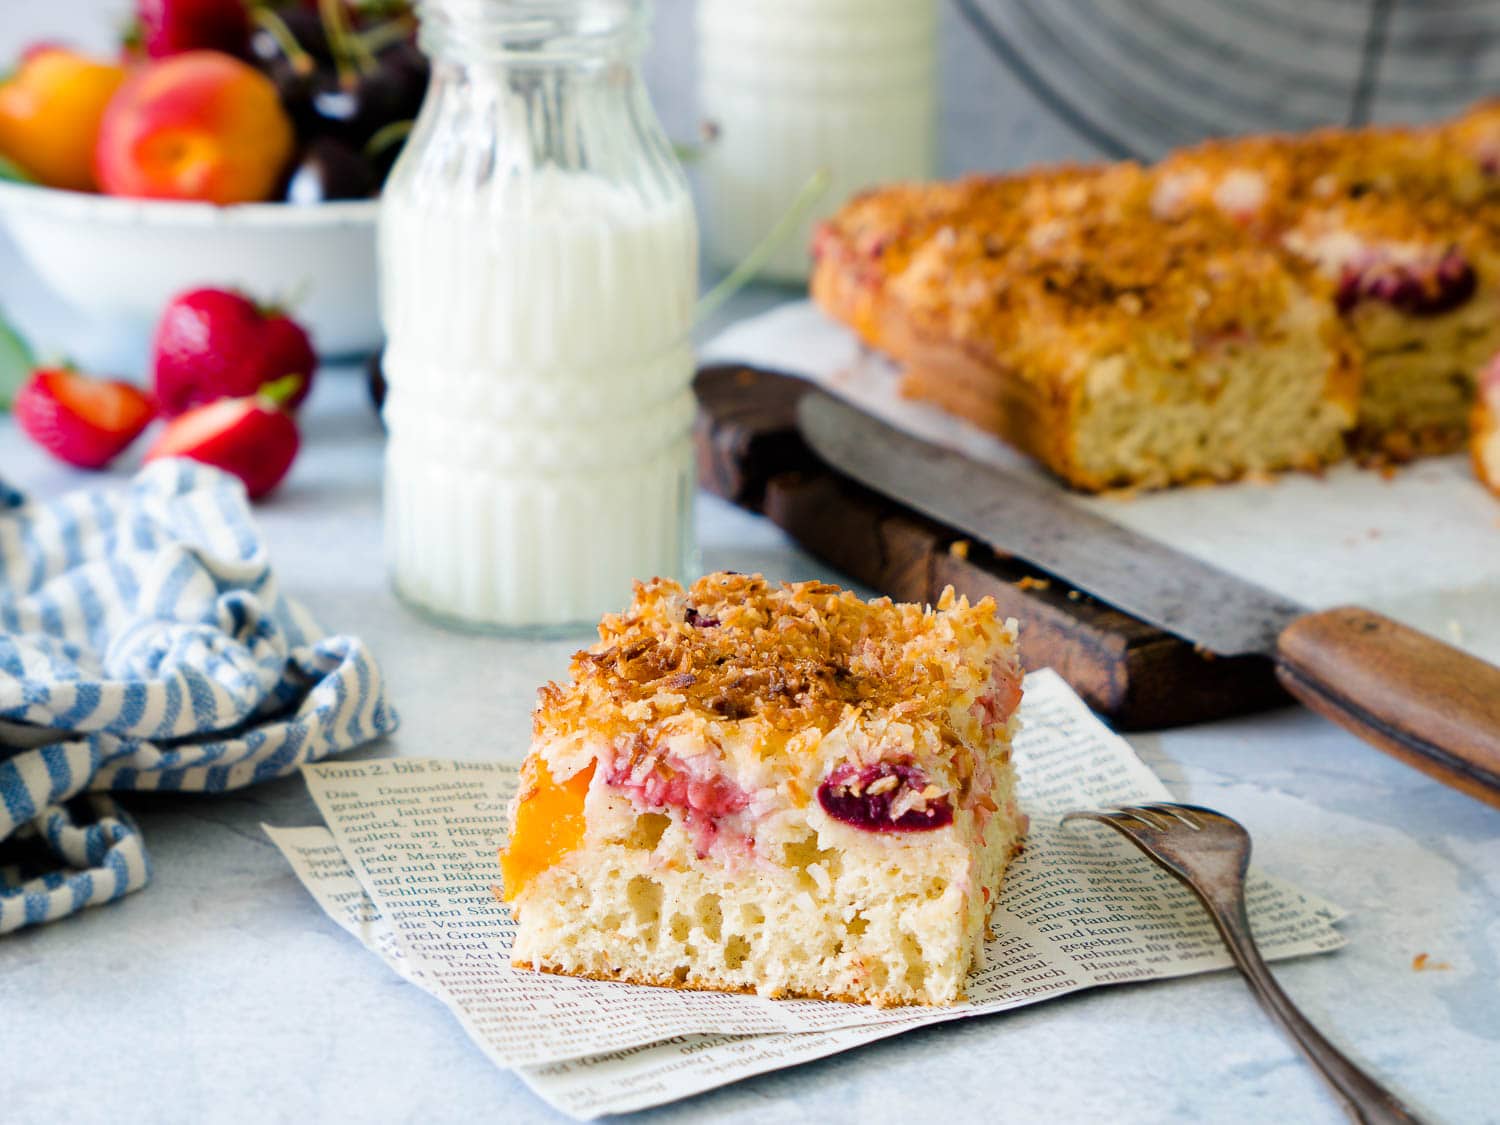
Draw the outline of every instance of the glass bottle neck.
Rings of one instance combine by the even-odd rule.
[[[604,64],[633,63],[645,49],[650,15],[650,0],[422,0],[421,9],[421,45],[435,60],[482,66],[519,67],[588,67]]]

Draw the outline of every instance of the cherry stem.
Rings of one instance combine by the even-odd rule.
[[[327,37],[340,84],[347,87],[357,81],[358,73],[351,56],[348,31],[344,23],[343,0],[317,0],[319,14]]]
[[[364,145],[364,154],[369,157],[375,157],[393,145],[402,142],[411,132],[415,122],[410,119],[391,122],[377,130]]]
[[[265,400],[278,407],[286,407],[289,402],[305,385],[306,377],[300,374],[289,374],[266,383],[259,388],[258,397]]]
[[[379,64],[374,54],[350,25],[343,0],[319,0],[320,12],[334,50],[336,60],[341,57],[352,70],[355,76],[367,75],[378,69]],[[348,74],[341,67],[340,74],[341,81],[347,80]]]
[[[304,49],[284,20],[273,8],[256,6],[253,10],[252,17],[255,23],[272,37],[291,65],[295,73],[305,78],[316,70],[316,62],[308,51]]]
[[[374,54],[410,38],[414,29],[413,21],[403,18],[395,18],[374,26],[365,31],[354,33],[354,37],[364,49]]]

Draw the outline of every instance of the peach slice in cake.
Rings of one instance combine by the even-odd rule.
[[[638,586],[632,606],[600,624],[600,642],[573,657],[570,680],[542,688],[502,866],[504,893],[518,922],[512,960],[520,968],[657,985],[838,999],[882,1005],[956,1002],[981,955],[986,923],[1026,823],[1015,802],[1009,744],[1021,691],[1013,623],[998,621],[990,599],[972,605],[947,593],[935,608],[867,601],[827,584],[775,585],[758,576],[715,573],[686,588],[662,579]]]

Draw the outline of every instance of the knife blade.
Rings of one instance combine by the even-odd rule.
[[[1113,606],[1221,656],[1273,653],[1281,630],[1306,611],[1304,607],[1070,503],[1061,491],[915,436],[823,392],[809,392],[799,404],[799,425],[808,444],[829,464],[878,491],[1009,554],[1015,555]]]
[[[1262,654],[1274,660],[1278,681],[1299,701],[1380,749],[1452,787],[1500,808],[1500,668],[1372,611],[1353,606],[1314,611],[1111,522],[1069,502],[1060,491],[911,434],[823,391],[808,391],[798,403],[798,425],[809,447],[835,470],[930,517],[1030,563],[1112,605],[1221,656]]]

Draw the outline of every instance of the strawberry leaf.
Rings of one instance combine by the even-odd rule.
[[[0,314],[0,410],[9,410],[15,394],[34,370],[36,362],[33,352],[21,335]]]
[[[258,391],[259,397],[270,402],[279,407],[284,407],[297,393],[305,383],[305,377],[300,374],[288,374],[264,384]]]

